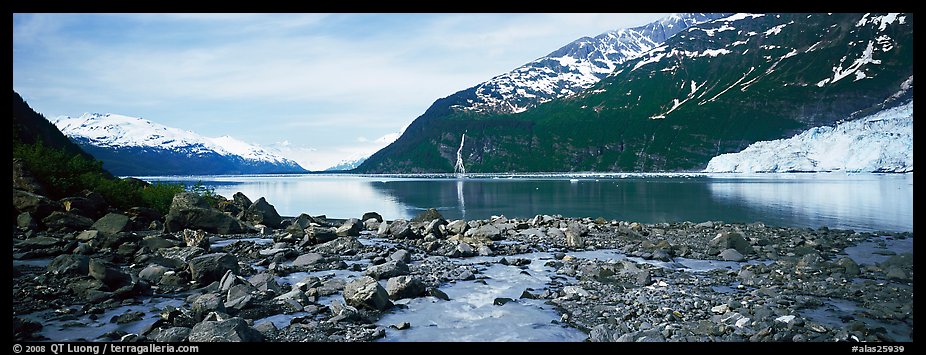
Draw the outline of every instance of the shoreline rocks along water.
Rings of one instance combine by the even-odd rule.
[[[265,198],[252,201],[241,193],[212,205],[193,193],[177,194],[166,217],[151,211],[115,211],[95,196],[77,196],[64,203],[14,189],[13,314],[14,340],[157,341],[376,341],[396,332],[413,332],[427,325],[401,322],[390,327],[377,323],[385,315],[405,311],[412,300],[426,298],[435,302],[453,302],[441,288],[471,282],[476,292],[490,280],[489,267],[504,267],[548,280],[540,287],[525,288],[512,297],[495,297],[492,307],[511,307],[509,303],[541,304],[556,311],[552,324],[584,332],[587,341],[911,341],[913,324],[913,287],[912,233],[870,233],[841,230],[773,227],[760,223],[686,222],[648,224],[611,220],[540,215],[524,219],[497,217],[485,220],[447,221],[434,209],[414,219],[387,221],[374,212],[342,221],[308,214],[282,218]],[[860,263],[850,252],[864,246],[875,252]],[[912,246],[907,250],[892,251],[883,247],[890,243]],[[49,339],[42,334],[70,334],[68,339]]]

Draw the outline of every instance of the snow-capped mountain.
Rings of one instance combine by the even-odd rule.
[[[913,171],[913,101],[906,104],[882,111],[872,115],[838,124],[834,127],[825,126],[812,128],[790,138],[771,141],[756,142],[740,152],[723,154],[710,160],[704,172],[739,172],[743,173],[764,172],[808,172],[831,171],[860,172],[893,172],[897,173]]]
[[[229,136],[214,138],[202,136],[193,132],[158,124],[142,118],[113,114],[86,113],[78,117],[60,116],[51,122],[73,141],[102,161],[109,171],[118,175],[206,174],[275,173],[306,171],[295,162],[256,145],[249,144]]]
[[[688,13],[672,15],[643,26],[606,32],[595,37],[583,37],[543,57],[537,59],[511,71],[497,76],[471,89],[473,96],[464,103],[453,106],[458,109],[480,112],[505,113],[519,113],[537,105],[556,98],[574,94],[591,86],[612,72],[619,64],[639,56],[656,47],[673,35],[691,26],[722,17],[723,14]]]
[[[367,156],[356,159],[349,159],[340,161],[336,164],[324,170],[326,171],[344,171],[351,170],[355,168],[364,162],[368,157]]]

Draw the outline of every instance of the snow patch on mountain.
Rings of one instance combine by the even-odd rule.
[[[68,137],[85,139],[93,146],[113,148],[143,148],[147,147],[167,150],[182,151],[196,155],[215,153],[224,156],[237,156],[247,161],[253,161],[298,166],[296,162],[280,156],[267,149],[241,141],[227,135],[215,138],[202,136],[193,132],[163,125],[141,118],[115,114],[86,113],[78,117],[59,116],[51,122]]]
[[[760,141],[749,146],[740,152],[719,155],[710,160],[704,172],[732,172],[743,173],[766,172],[811,172],[834,171],[857,172],[913,172],[913,101],[906,104],[884,110],[872,115],[838,124],[834,127],[815,127],[790,138],[771,141]]]
[[[724,16],[724,14],[696,14],[675,14],[643,26],[606,32],[593,38],[585,37],[577,40],[547,55],[509,72],[495,77],[473,88],[475,97],[463,105],[453,105],[457,109],[479,112],[519,113],[537,105],[557,98],[572,95],[590,87],[614,71],[617,66],[626,61],[637,57],[657,47],[667,39],[686,28]],[[706,55],[714,55],[723,53],[712,53]]]

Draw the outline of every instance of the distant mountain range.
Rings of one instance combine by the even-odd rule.
[[[215,138],[205,137],[192,132],[162,125],[140,118],[114,114],[87,113],[77,117],[61,116],[53,119],[52,123],[74,142],[86,151],[104,163],[104,168],[116,175],[172,175],[227,174],[292,173],[307,172],[299,164],[258,146],[246,143],[229,136]]]
[[[660,38],[637,29],[607,33],[592,39],[581,39],[560,50],[492,80],[436,101],[426,112],[416,119],[398,140],[370,157],[356,169],[360,173],[391,173],[452,172],[459,151],[468,172],[589,171],[701,171],[715,155],[738,152],[755,142],[788,138],[809,129],[852,120],[902,104],[912,99],[912,44],[913,14],[808,14],[707,14],[671,16],[648,26],[674,29]],[[639,39],[626,47],[606,46],[607,40],[619,35]],[[601,58],[600,54],[624,50],[625,56]],[[579,48],[587,48],[589,56],[576,55]],[[466,137],[462,150],[459,146],[464,132]]]

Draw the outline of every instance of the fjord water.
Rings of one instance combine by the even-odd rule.
[[[913,174],[802,173],[798,174],[595,174],[573,175],[487,175],[463,178],[360,175],[275,175],[142,177],[149,181],[177,181],[189,184],[200,182],[214,188],[216,193],[228,197],[239,191],[254,200],[264,196],[283,216],[295,216],[301,213],[339,218],[359,217],[367,211],[379,212],[385,219],[411,218],[427,208],[437,208],[446,219],[481,219],[500,214],[510,218],[525,218],[540,214],[613,219],[651,223],[687,221],[762,222],[771,226],[822,227],[868,231],[913,231]]]

